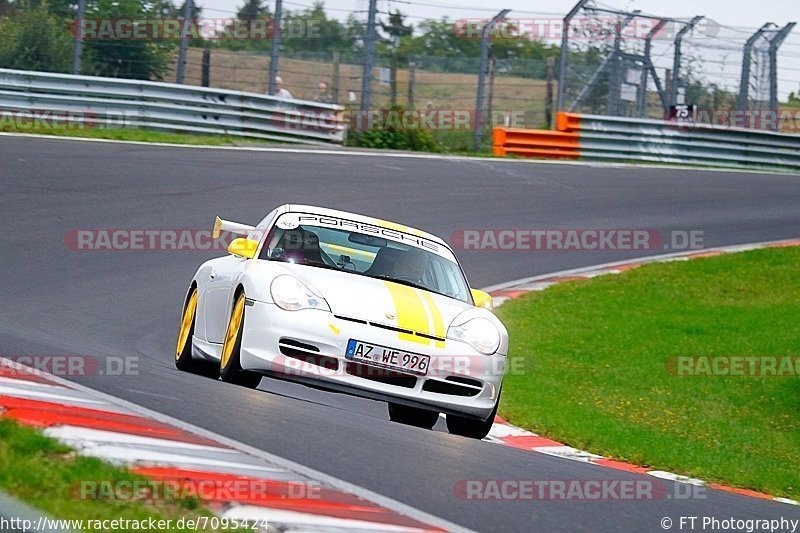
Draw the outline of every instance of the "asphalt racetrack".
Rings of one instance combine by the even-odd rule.
[[[325,472],[476,531],[662,531],[661,518],[671,517],[675,531],[681,515],[744,519],[800,519],[800,508],[712,490],[702,499],[665,498],[655,501],[476,501],[457,498],[453,487],[462,480],[513,479],[566,480],[641,479],[637,475],[448,435],[441,420],[433,433],[389,422],[385,404],[265,379],[256,392],[174,370],[173,357],[178,318],[186,286],[199,263],[221,252],[197,251],[73,251],[64,240],[75,229],[210,229],[214,215],[251,224],[281,203],[309,203],[372,215],[422,228],[448,239],[453,232],[468,229],[524,229],[641,228],[661,231],[702,231],[705,247],[800,237],[800,176],[684,170],[671,168],[643,169],[465,160],[212,150],[39,139],[4,136],[0,137],[1,227],[0,240],[0,355],[84,354],[96,357],[138,358],[138,375],[80,377],[81,383]],[[464,251],[459,253],[472,286],[481,287],[532,275],[657,253],[661,250],[635,251]]]

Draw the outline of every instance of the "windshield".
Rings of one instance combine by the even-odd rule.
[[[423,247],[378,235],[340,227],[329,227],[312,224],[299,224],[295,213],[288,213],[284,216],[295,215],[283,220],[278,220],[269,235],[260,255],[261,259],[274,260],[338,270],[349,273],[387,280],[423,289],[472,304],[469,288],[461,270],[456,262]]]

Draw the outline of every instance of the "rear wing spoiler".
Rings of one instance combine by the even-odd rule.
[[[256,227],[231,221],[224,220],[217,216],[215,217],[215,221],[212,233],[212,238],[218,238],[223,230],[232,233],[247,236]]]

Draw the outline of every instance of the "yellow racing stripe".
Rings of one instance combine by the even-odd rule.
[[[337,252],[344,252],[353,255],[358,255],[370,259],[374,259],[376,255],[374,252],[371,252],[334,244],[323,243],[320,245],[324,248],[328,248]]]
[[[432,295],[424,291],[419,291],[426,303],[433,322],[434,331],[434,335],[441,338],[445,337],[444,325],[441,313],[435,300]],[[445,348],[445,342],[437,340],[435,343],[436,347],[441,348]]]
[[[417,236],[421,236],[422,232],[420,230],[396,223],[384,220],[377,219],[376,221],[379,226],[392,230],[405,233],[409,233]]]
[[[407,330],[420,332],[429,334],[430,329],[427,312],[421,298],[415,289],[410,287],[386,281],[384,282],[392,297],[396,311],[398,327]],[[429,345],[429,339],[408,333],[400,332],[399,339]]]

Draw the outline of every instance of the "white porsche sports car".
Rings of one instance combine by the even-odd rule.
[[[416,229],[365,216],[311,206],[283,205],[270,212],[256,227],[216,219],[214,237],[225,231],[246,236],[234,239],[228,247],[229,255],[204,262],[192,278],[184,303],[175,359],[178,370],[218,374],[224,381],[255,388],[265,375],[388,402],[391,420],[431,429],[443,412],[450,432],[479,439],[488,433],[497,410],[506,363],[508,341],[506,329],[491,311],[491,296],[470,287],[455,254],[442,239]]]

